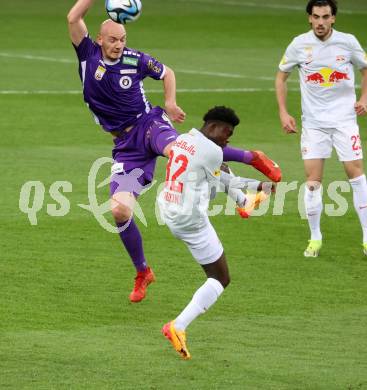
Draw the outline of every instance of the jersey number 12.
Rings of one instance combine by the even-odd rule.
[[[171,150],[169,156],[169,160],[166,169],[166,187],[169,187],[169,190],[180,193],[182,193],[183,189],[183,183],[178,181],[177,180],[180,175],[186,171],[188,163],[188,159],[185,155],[181,154],[175,156],[173,150]],[[175,164],[179,164],[178,169],[171,175],[171,168],[173,161]]]

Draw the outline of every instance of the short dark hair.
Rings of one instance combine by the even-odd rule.
[[[234,127],[238,125],[240,122],[240,120],[236,114],[233,109],[223,106],[216,106],[212,108],[204,115],[203,119],[205,123],[213,121],[219,121],[224,122],[230,124]]]
[[[306,12],[310,15],[312,15],[312,11],[314,6],[318,7],[329,6],[331,7],[332,14],[334,17],[337,13],[337,0],[310,0],[307,5],[306,10]]]

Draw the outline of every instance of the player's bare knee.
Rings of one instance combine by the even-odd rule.
[[[112,207],[111,210],[113,217],[114,218],[116,222],[123,223],[130,219],[132,215],[132,211],[129,207],[122,205],[117,205],[119,206]]]
[[[356,160],[352,161],[344,162],[344,168],[347,175],[349,179],[353,179],[360,176],[364,174],[363,160]]]

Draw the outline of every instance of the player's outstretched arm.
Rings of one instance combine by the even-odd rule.
[[[361,86],[361,94],[360,98],[355,104],[355,111],[357,115],[363,115],[367,113],[367,68],[363,68],[361,71],[362,75]]]
[[[176,82],[175,75],[172,69],[166,66],[166,71],[163,80],[165,100],[165,109],[170,119],[174,122],[183,123],[185,119],[186,115],[184,111],[176,104]]]
[[[70,37],[74,45],[78,46],[83,39],[86,35],[88,31],[85,23],[83,19],[85,15],[95,0],[78,0],[68,13],[67,18]]]
[[[282,127],[286,133],[297,133],[296,123],[295,119],[288,113],[287,108],[287,80],[289,76],[289,73],[278,71],[276,78],[275,85],[276,93],[279,109],[279,114]]]

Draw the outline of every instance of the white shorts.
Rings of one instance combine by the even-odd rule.
[[[202,265],[213,263],[219,259],[223,253],[224,249],[213,227],[208,218],[205,225],[205,226],[199,230],[184,230],[182,229],[178,230],[168,225],[173,235],[184,242],[197,262]]]
[[[358,125],[352,123],[351,125],[337,128],[317,129],[303,128],[301,138],[301,151],[303,159],[323,159],[330,158],[332,153],[332,148],[334,147],[337,153],[339,161],[350,161],[362,159],[363,157]]]

